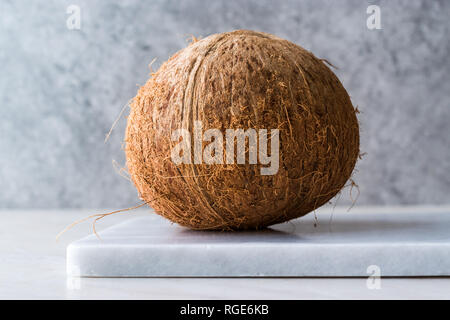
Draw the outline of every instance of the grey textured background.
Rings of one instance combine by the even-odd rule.
[[[265,0],[243,1],[101,1],[0,1],[0,208],[125,207],[138,203],[134,186],[115,172],[112,159],[123,165],[124,159],[121,143],[126,121],[123,117],[107,145],[103,143],[105,135],[125,103],[136,94],[137,85],[143,85],[149,73],[148,62],[158,57],[157,67],[172,54],[186,45],[189,34],[200,36],[243,28],[269,32],[297,43],[339,67],[337,74],[361,111],[362,151],[368,153],[359,164],[355,180],[360,186],[359,205],[450,204],[450,21],[450,1],[281,1]],[[366,9],[369,4],[381,5],[382,30],[368,30],[366,26]],[[81,6],[81,30],[67,30],[66,25],[68,4]],[[347,190],[342,197],[345,204],[348,198]]]

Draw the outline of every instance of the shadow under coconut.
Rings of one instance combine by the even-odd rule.
[[[271,242],[277,242],[298,241],[302,239],[302,235],[281,230],[272,229],[271,227],[250,231],[249,230],[243,231],[222,231],[200,230],[193,230],[184,228],[180,231],[179,235],[188,237],[203,238],[209,241],[225,241],[231,243],[238,243],[258,241]]]

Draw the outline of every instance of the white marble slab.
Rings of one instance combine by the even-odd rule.
[[[153,214],[147,217],[135,218],[100,232],[101,241],[92,235],[72,243],[67,247],[67,272],[69,276],[96,277],[323,277],[368,276],[379,270],[381,276],[439,276],[450,275],[450,212],[414,211],[395,211],[366,212],[353,209],[351,213],[341,212],[318,214],[318,224],[314,226],[314,215],[310,214],[305,217],[258,232],[226,232],[192,231],[173,224]]]

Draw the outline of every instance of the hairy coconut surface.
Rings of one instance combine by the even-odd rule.
[[[354,108],[346,91],[338,79],[323,61],[299,46],[270,34],[244,30],[216,34],[192,43],[171,57],[139,90],[131,105],[125,139],[128,170],[141,198],[154,208],[157,213],[174,222],[195,229],[256,229],[302,216],[324,204],[339,192],[351,175],[359,153],[359,128]],[[280,148],[279,153],[279,171],[273,175],[260,175],[261,164],[175,164],[171,158],[171,150],[177,142],[171,141],[172,131],[183,128],[192,133],[194,121],[202,121],[203,130],[218,128],[224,133],[226,129],[279,129]]]

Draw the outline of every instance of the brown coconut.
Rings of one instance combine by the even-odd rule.
[[[302,216],[326,203],[341,190],[352,174],[359,152],[359,129],[355,110],[346,91],[338,79],[323,61],[298,45],[270,34],[244,30],[216,34],[192,43],[172,56],[139,90],[132,103],[126,131],[126,154],[128,170],[141,198],[160,215],[178,224],[194,229],[256,229]],[[172,131],[183,127],[192,133],[194,120],[202,121],[204,131],[211,128],[227,129],[278,128],[280,133],[279,170],[275,175],[260,175],[260,164],[174,164],[171,158],[171,151],[175,143],[171,139]]]

